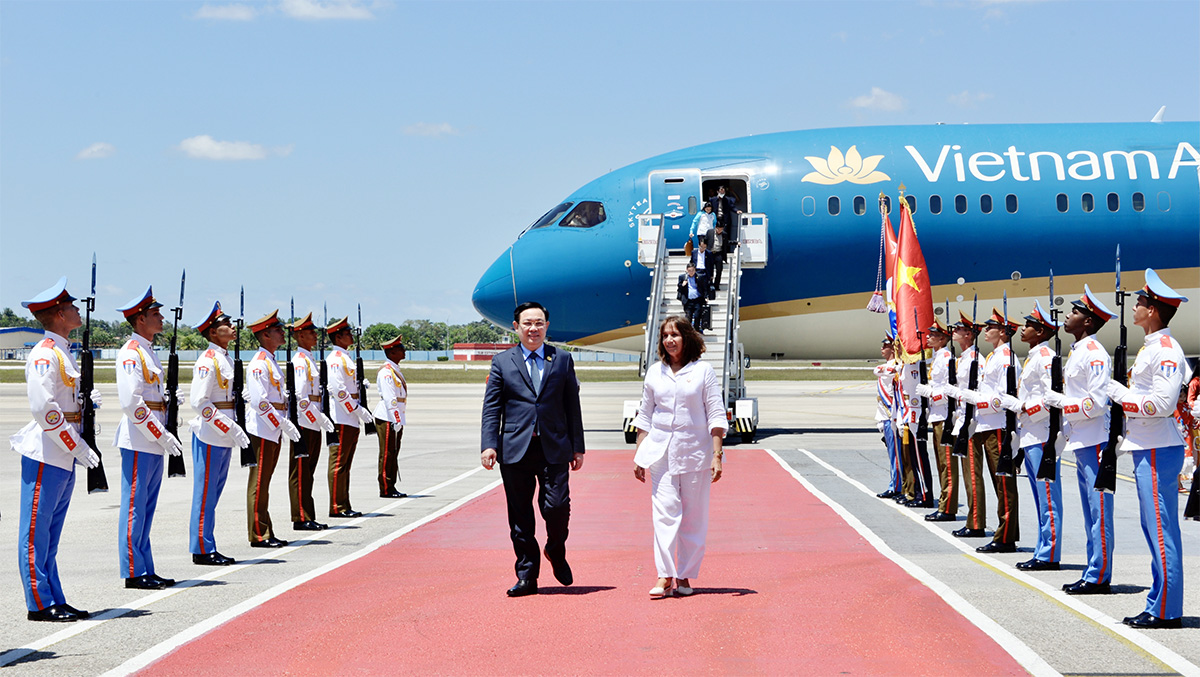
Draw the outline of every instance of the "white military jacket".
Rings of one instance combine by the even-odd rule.
[[[956,375],[957,387],[962,390],[966,390],[970,384],[970,371],[973,363],[977,362],[978,350],[972,345],[963,351],[956,361]],[[960,398],[956,400],[956,407],[953,433],[957,435],[962,429],[968,405],[965,401]],[[982,379],[982,374],[978,374],[979,383]]]
[[[335,346],[327,357],[328,388],[330,399],[330,417],[336,424],[360,427],[361,422],[354,410],[359,409],[356,368],[354,359],[343,349]]]
[[[1018,395],[1023,407],[1017,418],[1019,437],[1018,445],[1022,448],[1044,444],[1049,438],[1049,411],[1042,400],[1043,395],[1050,390],[1050,374],[1054,352],[1045,342],[1031,348],[1021,369],[1018,381]]]
[[[1110,410],[1106,389],[1111,377],[1111,357],[1093,335],[1074,342],[1064,365],[1063,382],[1063,429],[1067,438],[1066,450],[1073,450],[1107,443],[1109,435]]]
[[[377,380],[377,387],[380,398],[373,410],[373,416],[378,420],[387,422],[394,427],[403,427],[405,423],[407,385],[402,373],[394,362],[386,360],[384,366],[379,370]]]
[[[134,333],[118,352],[116,364],[116,381],[119,399],[123,415],[116,432],[114,444],[119,448],[162,455],[167,453],[151,436],[166,434],[165,423],[166,412],[164,372],[150,340]]]
[[[929,400],[928,419],[930,423],[947,420],[948,415],[948,399],[943,390],[949,383],[949,364],[954,357],[948,348],[943,347],[935,352],[928,375],[928,382],[933,392]]]
[[[1172,417],[1175,410],[1187,367],[1184,354],[1178,342],[1172,337],[1168,328],[1146,335],[1144,344],[1137,354],[1130,378],[1129,391],[1121,400],[1126,420],[1125,438],[1121,445],[1121,451],[1161,448],[1183,445],[1184,441],[1178,427]]]
[[[296,353],[292,355],[291,365],[294,372],[297,406],[297,416],[300,427],[312,430],[322,430],[316,413],[322,413],[321,391],[323,385],[320,380],[319,369],[310,351],[298,347]]]
[[[874,367],[874,373],[877,378],[877,410],[875,416],[876,422],[890,421],[895,418],[896,402],[895,382],[897,363],[893,360]]]
[[[981,432],[1004,428],[1006,420],[1005,411],[1000,405],[1000,395],[1007,392],[1007,369],[1010,363],[1011,347],[1007,344],[1001,344],[988,355],[981,370],[978,390],[981,401],[977,405],[975,418],[978,423],[976,431]],[[1019,384],[1021,370],[1020,363],[1015,363],[1016,376]]]
[[[194,365],[189,400],[198,417],[188,422],[193,435],[202,443],[222,447],[234,447],[236,443],[230,433],[233,416],[232,385],[234,370],[233,363],[226,350],[210,342],[207,349],[197,359]]]
[[[10,443],[14,450],[30,459],[71,471],[76,461],[74,453],[87,454],[86,446],[79,436],[80,407],[78,402],[80,373],[74,360],[69,353],[69,342],[61,336],[48,331],[30,352],[26,362],[25,374],[30,407],[34,420],[10,437]],[[69,454],[51,436],[60,436],[65,432],[67,437],[60,437],[68,448],[74,447]]]
[[[896,416],[897,430],[901,427],[907,428],[915,433],[919,422],[921,400],[915,389],[920,381],[919,363],[908,363],[900,362],[899,367],[899,373],[897,381],[897,418]]]
[[[281,429],[282,421],[286,419],[286,402],[285,379],[273,354],[259,347],[248,367],[247,382],[247,404],[253,415],[247,415],[247,433],[271,442],[280,442],[282,434]]]

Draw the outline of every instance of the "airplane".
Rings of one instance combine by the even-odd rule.
[[[684,247],[696,210],[722,185],[737,198],[739,210],[769,219],[769,265],[742,273],[739,335],[748,357],[794,359],[876,358],[887,320],[865,309],[875,290],[882,243],[880,196],[897,201],[903,184],[929,272],[937,314],[951,301],[950,321],[956,321],[960,308],[970,316],[976,294],[981,319],[1007,294],[1009,316],[1019,321],[1039,298],[1046,305],[1048,277],[1052,269],[1060,310],[1082,294],[1085,283],[1115,310],[1115,253],[1120,245],[1121,287],[1129,292],[1142,288],[1144,269],[1153,267],[1166,283],[1190,298],[1171,323],[1171,331],[1189,356],[1200,351],[1200,122],[1161,122],[1161,109],[1152,122],[1122,123],[888,126],[835,128],[774,133],[709,143],[653,157],[611,172],[584,185],[527,227],[482,275],[471,297],[479,314],[505,328],[517,303],[536,299],[551,311],[550,341],[629,353],[642,351],[652,274],[637,263],[639,215],[659,214],[669,249]],[[1135,353],[1143,335],[1132,323],[1132,299],[1126,311],[1129,342]],[[1099,335],[1106,346],[1117,344],[1116,320]]]

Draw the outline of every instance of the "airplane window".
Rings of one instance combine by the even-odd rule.
[[[570,214],[561,221],[559,225],[563,227],[590,228],[602,222],[607,218],[602,203],[593,201],[580,202]]]
[[[1143,193],[1139,192],[1135,192],[1132,196],[1132,207],[1137,212],[1143,211],[1145,207],[1145,199]]]
[[[1064,213],[1068,211],[1069,207],[1069,197],[1065,194],[1061,193],[1058,194],[1056,199],[1057,207],[1058,211]]]
[[[1169,193],[1165,191],[1158,192],[1158,207],[1161,211],[1166,212],[1170,210],[1171,206],[1171,201]]]
[[[811,196],[804,196],[802,199],[802,212],[804,216],[813,216],[815,213],[815,199]]]
[[[917,203],[915,197],[911,195],[904,196],[904,200],[908,203],[910,214],[915,214],[917,211]]]
[[[688,201],[688,211],[689,215],[695,215],[697,212],[697,201],[695,196],[689,196]]]
[[[1117,212],[1119,209],[1119,196],[1115,193],[1109,193],[1107,196],[1107,205],[1110,212]]]
[[[573,202],[565,202],[553,208],[544,215],[529,228],[529,230],[541,228],[551,225],[555,221],[573,205]]]
[[[961,214],[965,214],[967,210],[967,200],[966,196],[960,194],[955,197],[955,208],[957,213]]]
[[[941,213],[942,205],[941,197],[938,195],[931,195],[929,198],[929,209],[932,214],[937,215]]]
[[[980,208],[982,213],[989,214],[992,212],[992,196],[986,194],[980,195]]]
[[[865,204],[865,200],[863,196],[855,196],[853,202],[853,210],[856,215],[863,215],[866,213]]]
[[[840,202],[839,198],[835,196],[831,196],[828,201],[828,208],[829,214],[834,216],[839,215],[840,211]]]
[[[1016,213],[1018,209],[1018,203],[1017,196],[1013,194],[1008,194],[1006,197],[1006,209],[1008,213]]]
[[[1094,199],[1091,193],[1084,193],[1081,197],[1081,207],[1085,213],[1089,213],[1093,211],[1094,207]]]

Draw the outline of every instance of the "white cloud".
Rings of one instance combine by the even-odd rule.
[[[886,111],[900,111],[905,108],[906,102],[901,96],[886,91],[877,87],[872,87],[870,94],[856,97],[849,102],[852,107]]]
[[[201,19],[242,21],[251,21],[259,14],[257,9],[248,5],[240,4],[210,5],[206,3],[194,14],[194,18]]]
[[[242,141],[219,141],[206,134],[185,139],[178,145],[178,149],[191,158],[213,160],[262,160],[273,154],[281,157],[289,155],[293,149],[292,145],[270,149],[265,146]]]
[[[99,142],[93,144],[82,150],[76,155],[76,159],[85,160],[109,158],[115,154],[116,148],[111,144],[104,142]]]
[[[374,14],[361,0],[281,0],[279,7],[282,12],[292,18],[310,20],[340,19],[363,20],[374,19]]]
[[[406,135],[430,137],[453,136],[459,135],[460,131],[448,123],[444,122],[438,123],[432,123],[421,122],[405,127],[403,131]]]
[[[992,93],[978,92],[973,93],[968,90],[963,90],[962,92],[948,96],[947,100],[951,103],[961,108],[972,108],[983,102],[995,98]]]

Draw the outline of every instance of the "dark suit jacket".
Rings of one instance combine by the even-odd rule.
[[[690,257],[690,262],[697,267],[697,275],[699,276],[702,271],[705,276],[711,275],[714,257],[712,251],[706,251],[703,253],[704,259],[704,266],[700,267],[698,259],[701,253],[699,249],[694,249]],[[710,230],[709,233],[714,232]],[[708,239],[706,233],[706,240]]]
[[[680,275],[677,284],[677,299],[682,302],[688,302],[688,293],[687,274],[685,273]],[[697,288],[700,294],[700,299],[703,300],[707,298],[709,291],[708,281],[707,278],[696,275],[697,284]]]
[[[719,223],[723,223],[726,227],[727,232],[732,232],[736,222],[736,210],[737,198],[727,192],[724,198],[723,213],[715,219],[714,224]],[[709,198],[708,202],[712,207],[714,216],[721,212],[720,205],[722,198],[716,195]]]
[[[723,262],[727,262],[727,255],[734,244],[729,235],[728,231],[718,236],[715,227],[706,233],[705,237],[707,249],[711,256]],[[715,252],[714,247],[715,241],[718,237],[722,237],[722,247],[719,253]]]
[[[574,454],[585,452],[578,382],[570,353],[545,345],[541,392],[535,396],[528,368],[521,349],[518,345],[494,357],[485,390],[482,418],[481,450],[496,448],[500,463],[511,464],[521,460],[532,441],[535,424],[547,464],[570,463]]]

